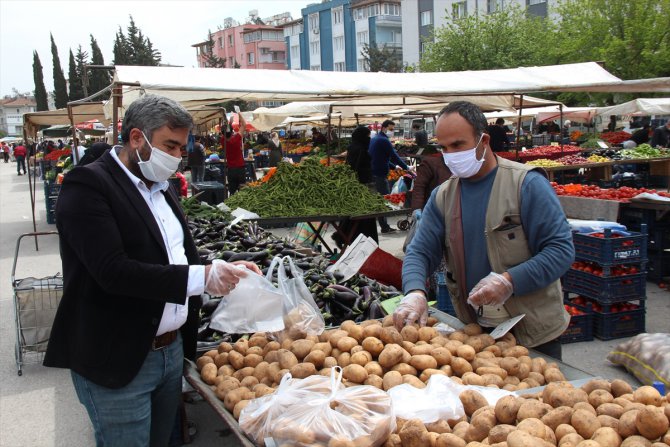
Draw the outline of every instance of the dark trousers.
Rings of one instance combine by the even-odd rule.
[[[229,190],[229,194],[231,195],[238,191],[241,185],[246,182],[246,167],[241,167],[239,168],[228,168],[227,173],[228,186]]]
[[[378,176],[373,176],[375,188],[377,192],[383,195],[390,194],[390,190],[389,183],[386,176],[382,177]],[[390,227],[385,217],[379,217],[378,220],[380,226],[382,230],[388,230]]]
[[[23,156],[16,156],[15,159],[16,159],[17,167],[17,173],[20,174],[22,169],[24,174],[26,174],[26,170],[25,157]]]
[[[543,344],[531,348],[541,353],[549,356],[560,361],[562,360],[562,346],[558,338]]]
[[[9,159],[9,153],[7,152],[3,152],[3,156],[5,164],[6,163],[8,163]]]

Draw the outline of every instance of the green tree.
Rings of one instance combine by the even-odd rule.
[[[555,25],[549,20],[528,15],[519,7],[513,6],[485,15],[473,15],[449,21],[446,26],[435,29],[432,36],[427,42],[427,48],[421,58],[419,65],[421,71],[457,71],[493,69],[552,64],[555,58],[547,49],[552,47]]]
[[[122,31],[120,25],[115,37],[113,48],[113,65],[132,65],[130,56],[129,51],[129,46],[126,38]]]
[[[391,48],[385,45],[378,47],[377,43],[372,43],[372,46],[365,43],[361,52],[369,72],[401,72],[403,68],[402,60],[400,55],[396,50],[396,48]]]
[[[204,57],[205,67],[218,68],[225,68],[226,64],[226,60],[214,54],[213,48],[214,50],[215,42],[211,30],[208,33],[208,40],[206,46],[206,51]]]
[[[69,100],[72,101],[84,98],[83,83],[82,72],[78,69],[79,67],[75,61],[75,57],[70,49],[69,54]],[[81,45],[78,50],[81,51]]]
[[[48,102],[46,89],[44,84],[43,69],[37,51],[33,51],[33,73],[35,88],[34,94],[36,101],[37,107],[37,111],[44,111],[48,110]]]
[[[89,75],[88,93],[91,94],[98,92],[108,86],[111,82],[110,74],[107,70],[101,69],[91,69]],[[103,56],[96,40],[92,35],[90,35],[91,41],[91,65],[105,65]]]
[[[90,76],[90,71],[86,67],[88,64],[88,53],[82,49],[82,45],[79,45],[75,56],[76,70],[78,77],[81,81],[82,95],[86,96],[85,93],[88,93],[84,87],[84,83]]]
[[[54,98],[56,108],[62,108],[66,107],[68,101],[67,84],[61,66],[57,48],[52,34],[50,34],[51,42],[51,48],[53,63]]]
[[[119,27],[114,46],[114,65],[134,65],[155,66],[159,65],[161,58],[161,53],[157,50],[153,48],[153,45],[149,38],[145,37],[140,29],[136,25],[132,16],[130,16],[130,23],[127,28],[125,36]],[[122,62],[117,61],[117,53],[119,58]]]

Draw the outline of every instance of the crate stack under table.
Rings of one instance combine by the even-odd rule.
[[[630,230],[637,231],[641,230],[642,225],[646,225],[648,234],[648,251],[647,278],[652,281],[661,282],[667,282],[670,278],[670,216],[665,212],[652,209],[634,208],[628,207],[621,210],[620,222]]]
[[[604,233],[592,234],[573,233],[573,237],[576,255],[576,261],[562,279],[566,305],[572,306],[584,313],[571,316],[571,324],[561,338],[563,343],[591,340],[594,336],[603,340],[607,340],[632,336],[645,331],[647,241],[646,226],[641,227],[642,232],[629,232],[631,236],[620,236],[606,229]]]
[[[45,198],[46,212],[47,213],[46,218],[48,224],[56,224],[55,213],[55,205],[60,191],[61,185],[56,183],[55,181],[51,181],[45,180],[44,183]]]

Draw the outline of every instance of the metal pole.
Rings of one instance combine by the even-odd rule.
[[[327,156],[327,166],[330,166],[330,155],[331,133],[331,121],[332,107],[332,103],[329,107],[328,117],[327,124],[327,146],[326,150]]]
[[[119,115],[118,108],[120,107],[121,103],[122,94],[121,87],[114,85],[112,89],[112,97],[113,105],[112,109],[113,113],[112,115],[113,135],[113,145],[117,144],[118,138],[118,125]]]
[[[563,142],[563,105],[559,103],[560,121],[560,130],[559,134],[560,142],[560,148],[561,156],[563,156],[563,149],[564,151]]]
[[[523,105],[523,94],[520,95],[519,111],[517,125],[517,138],[516,151],[515,160],[518,161],[519,159],[518,153],[519,149],[520,140],[521,128],[521,120]]]
[[[77,134],[77,131],[72,111],[72,106],[68,104],[67,108],[73,135],[73,142],[72,155],[75,166],[79,163],[79,157],[78,150],[79,142]]]
[[[35,189],[36,185],[34,185],[35,181],[35,176],[31,176],[30,161],[30,152],[27,148],[27,152],[28,164],[27,169],[29,182],[29,186],[31,205],[33,228],[33,232],[36,233],[37,232],[35,215]],[[23,131],[23,136],[24,144],[28,146],[27,132],[26,127],[24,122]],[[37,252],[39,249],[37,235],[35,235],[35,248]]]

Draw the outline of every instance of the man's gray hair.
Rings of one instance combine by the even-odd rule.
[[[475,137],[478,137],[487,131],[487,121],[485,116],[479,107],[471,102],[463,101],[454,101],[445,106],[439,113],[439,117],[453,113],[457,113],[467,121],[472,126],[475,133]]]
[[[121,137],[123,142],[127,143],[130,137],[130,133],[133,128],[137,128],[143,131],[150,142],[153,132],[161,127],[166,126],[171,129],[182,129],[186,128],[190,130],[193,126],[193,119],[187,110],[179,103],[171,99],[162,96],[154,95],[145,95],[131,103],[126,112],[123,120]]]

